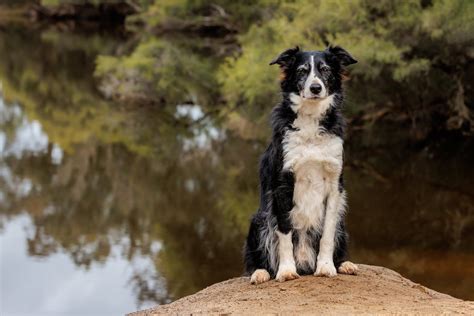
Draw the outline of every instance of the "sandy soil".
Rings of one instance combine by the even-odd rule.
[[[460,300],[445,294],[439,293],[404,278],[399,274],[389,269],[375,266],[359,265],[360,270],[357,276],[342,275],[332,278],[306,276],[299,279],[282,283],[271,281],[257,286],[249,284],[249,278],[241,277],[215,284],[193,295],[188,296],[169,304],[143,311],[129,314],[135,316],[174,314],[220,314],[266,314],[359,314],[459,314],[474,315],[474,302]]]

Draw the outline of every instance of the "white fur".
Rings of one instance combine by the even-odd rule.
[[[314,62],[314,56],[311,56],[310,65],[311,68],[310,73],[307,78],[305,82],[305,84],[303,92],[303,97],[306,98],[315,98],[313,97],[323,98],[327,96],[327,90],[324,84],[321,79],[316,76],[316,66]],[[313,83],[318,83],[322,86],[321,92],[317,95],[315,95],[311,92],[310,87]]]
[[[270,275],[268,271],[264,269],[258,269],[254,271],[254,272],[251,276],[251,284],[260,284],[266,282],[270,280]]]
[[[312,245],[311,240],[306,232],[299,231],[298,245],[297,243],[296,248],[294,253],[296,260],[296,264],[297,268],[304,269],[310,268],[308,269],[314,270],[316,265],[316,255]]]
[[[345,196],[339,192],[336,183],[334,188],[329,194],[326,209],[326,215],[324,219],[324,224],[323,233],[319,246],[318,262],[318,266],[323,265],[327,262],[332,262],[335,244],[336,229],[339,218],[342,214],[340,214],[341,210],[344,210],[345,204]]]
[[[260,232],[260,243],[259,248],[264,251],[268,254],[268,258],[269,264],[273,271],[277,271],[278,265],[278,249],[279,245],[278,236],[276,235],[277,225],[276,217],[272,216],[268,218],[265,226],[263,226]],[[271,208],[271,205],[268,206]]]
[[[316,270],[325,275],[332,276],[335,272],[332,256],[334,251],[336,227],[345,203],[344,195],[338,191],[339,179],[342,168],[343,140],[339,137],[325,133],[319,125],[319,121],[332,105],[333,101],[333,95],[323,99],[304,99],[293,93],[290,97],[293,104],[292,108],[298,115],[293,124],[294,129],[287,132],[283,141],[284,163],[283,169],[293,171],[295,178],[295,185],[293,198],[294,206],[290,213],[290,218],[293,226],[301,238],[295,248],[296,264],[300,266],[307,265],[314,269],[315,255],[314,250],[307,239],[306,231],[313,229],[322,232]],[[324,208],[326,199],[326,214]]]
[[[357,274],[358,270],[358,266],[355,264],[349,261],[346,261],[342,263],[338,269],[338,272],[342,274],[348,274],[353,275]]]
[[[319,255],[318,258],[318,262],[317,266],[316,271],[314,274],[318,276],[323,276],[332,277],[337,275],[337,272],[334,264],[332,259],[325,260],[319,259]]]
[[[279,264],[278,271],[276,277],[277,281],[284,281],[297,278],[298,276],[294,259],[293,252],[292,233],[290,232],[286,234],[276,231],[278,238],[279,242],[278,246]]]
[[[319,120],[324,114],[332,105],[334,100],[334,95],[330,95],[324,98],[314,98],[310,99],[306,98],[300,96],[295,93],[290,93],[290,100],[292,103],[291,107],[295,113],[298,113],[298,117],[300,120],[308,121],[304,118],[309,118]],[[294,124],[297,124],[296,119]]]

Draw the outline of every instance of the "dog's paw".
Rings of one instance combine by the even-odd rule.
[[[251,275],[250,282],[252,284],[256,284],[254,285],[260,284],[266,282],[270,280],[270,275],[267,270],[263,269],[258,269]]]
[[[316,271],[313,275],[319,276],[323,276],[332,277],[337,275],[337,273],[336,269],[332,260],[325,260],[323,261],[318,261],[317,263],[317,267]]]
[[[338,271],[339,273],[344,274],[354,275],[357,274],[358,270],[358,266],[355,264],[349,261],[345,261],[339,266]]]
[[[276,281],[281,282],[292,280],[296,279],[300,277],[298,273],[295,270],[291,269],[286,269],[284,270],[279,270],[276,277]]]

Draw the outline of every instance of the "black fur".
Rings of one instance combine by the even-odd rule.
[[[295,128],[291,126],[298,115],[291,109],[290,93],[300,94],[305,80],[308,75],[307,65],[310,56],[314,56],[314,61],[318,63],[318,75],[323,81],[328,90],[329,95],[335,94],[334,106],[330,108],[318,124],[324,128],[325,132],[344,138],[344,120],[341,112],[343,103],[342,76],[345,66],[356,62],[346,51],[339,47],[331,47],[323,51],[303,52],[297,47],[284,52],[269,64],[278,64],[282,71],[283,78],[281,82],[282,100],[272,111],[271,122],[273,131],[271,141],[263,155],[260,162],[260,206],[257,212],[252,218],[245,248],[245,269],[247,274],[251,274],[257,269],[266,269],[274,278],[277,271],[271,266],[268,250],[263,246],[262,231],[269,225],[285,234],[293,230],[289,215],[293,207],[293,195],[295,180],[292,172],[283,170],[283,147],[282,142],[286,132]],[[336,247],[333,255],[336,268],[345,260],[346,255],[347,235],[344,228],[344,218],[340,219]],[[318,252],[321,232],[311,230],[307,232],[311,237],[311,243]],[[297,271],[300,274],[313,274],[314,270],[305,269]],[[341,175],[339,183],[339,191],[344,191],[344,183]],[[299,236],[293,232],[293,244],[297,243]]]

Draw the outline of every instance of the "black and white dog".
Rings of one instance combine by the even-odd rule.
[[[340,47],[330,47],[323,51],[302,51],[297,47],[285,51],[269,64],[279,64],[282,72],[281,85],[283,100],[272,111],[272,124],[273,132],[271,142],[262,157],[260,167],[261,194],[259,211],[252,218],[245,248],[245,266],[253,284],[264,283],[274,276],[279,282],[298,278],[300,274],[313,274],[323,276],[334,276],[338,273],[355,274],[358,266],[346,260],[347,235],[344,228],[345,194],[342,177],[344,120],[341,113],[343,102],[342,80],[345,67],[357,62],[349,53]]]

